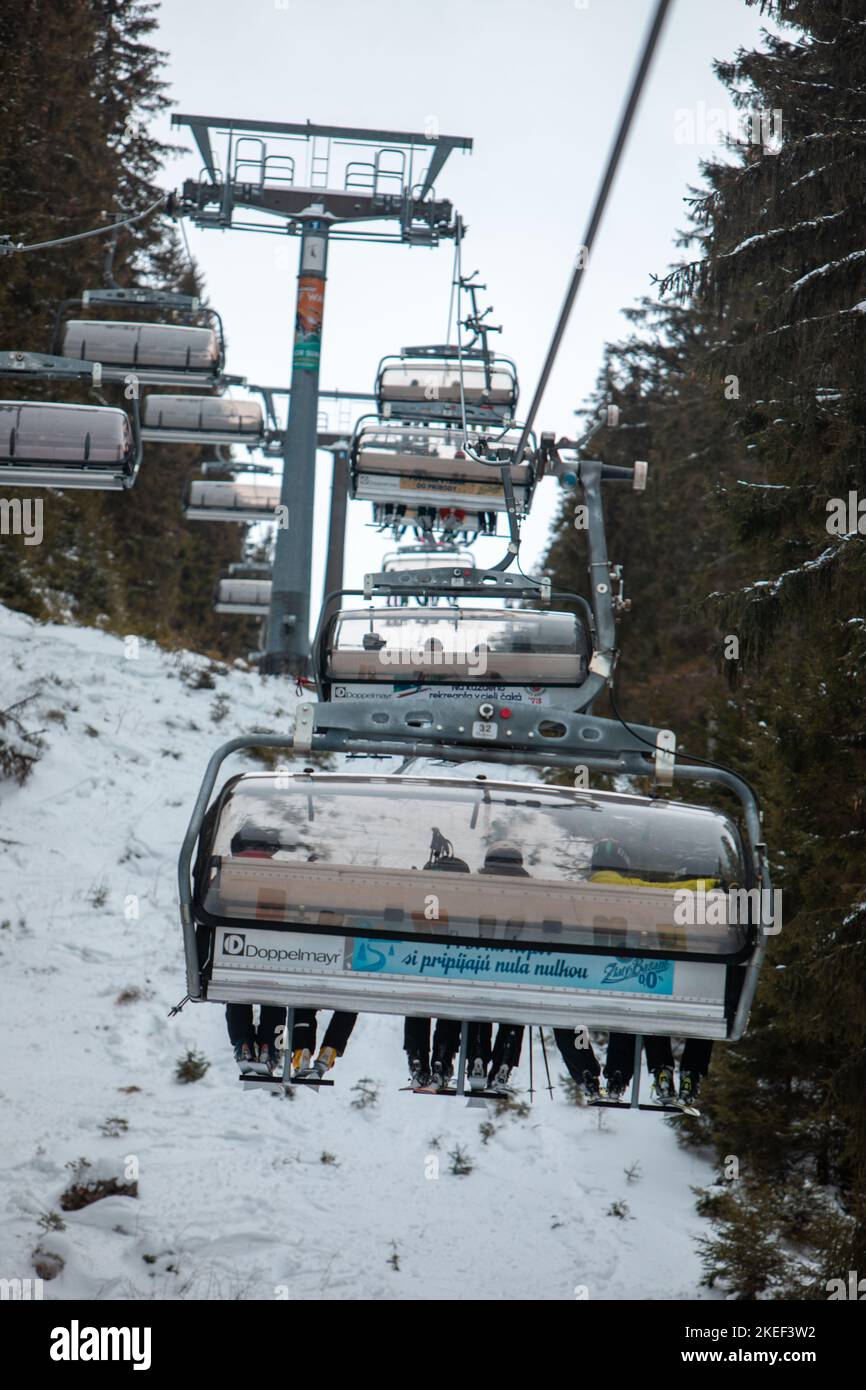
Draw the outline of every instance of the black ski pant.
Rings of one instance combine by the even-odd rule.
[[[518,1065],[521,1052],[524,1029],[523,1025],[504,1023],[498,1024],[495,1042],[492,1041],[492,1022],[472,1022],[469,1026],[467,1057],[470,1068],[475,1059],[480,1058],[486,1067],[495,1072],[504,1064],[513,1067]]]
[[[226,1007],[226,1024],[232,1046],[246,1043],[250,1046],[267,1043],[273,1048],[275,1044],[275,1031],[285,1024],[285,1010],[277,1006],[261,1005],[258,1029],[253,1024],[253,1006],[249,1004],[229,1003]]]
[[[411,1060],[417,1058],[425,1070],[429,1059],[431,1018],[422,1018],[408,1017],[404,1020],[404,1048]],[[436,1024],[433,1036],[433,1057],[451,1065],[459,1047],[461,1024],[459,1020],[439,1019]]]
[[[258,1029],[253,1026],[253,1006],[248,1004],[226,1004],[227,1028],[232,1045],[246,1043],[250,1045],[267,1043],[276,1051],[277,1034],[282,1035],[286,1020],[286,1010],[280,1006],[261,1005]],[[292,1051],[307,1048],[313,1052],[316,1040],[316,1010],[299,1008],[294,1011],[292,1038]],[[342,1055],[355,1024],[357,1014],[335,1012],[327,1029],[322,1046],[333,1046],[338,1055]]]
[[[600,1075],[600,1065],[591,1047],[579,1048],[575,1041],[575,1030],[566,1028],[554,1028],[554,1037],[570,1076],[577,1082],[583,1082],[585,1071],[596,1077]]]
[[[620,1072],[623,1084],[627,1084],[633,1078],[635,1045],[633,1034],[611,1032],[609,1036],[607,1058],[604,1071],[607,1078],[611,1078],[616,1071]],[[701,1039],[687,1039],[680,1063],[680,1072],[691,1071],[703,1076],[708,1073],[713,1045],[711,1040]],[[674,1068],[674,1062],[670,1037],[646,1035],[643,1040],[649,1070],[653,1072],[663,1067]]]
[[[316,1010],[297,1007],[294,1011],[292,1035],[292,1051],[308,1049],[311,1054],[315,1051],[317,1032]],[[357,1013],[334,1012],[325,1033],[320,1047],[333,1047],[338,1056],[342,1056],[357,1020]]]

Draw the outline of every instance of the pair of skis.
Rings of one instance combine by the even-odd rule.
[[[692,1116],[699,1117],[701,1113],[697,1108],[675,1097],[646,1103],[640,1103],[635,1107],[628,1101],[611,1100],[603,1098],[585,1097],[586,1103],[589,1107],[608,1108],[637,1109],[642,1111],[653,1112],[659,1112],[674,1115],[688,1114]]]
[[[270,1064],[263,1062],[243,1062],[238,1076],[245,1089],[257,1089],[266,1088],[283,1089],[288,1085],[304,1085],[317,1088],[321,1086],[334,1086],[334,1079],[327,1079],[315,1074],[300,1074],[285,1076],[271,1071]]]

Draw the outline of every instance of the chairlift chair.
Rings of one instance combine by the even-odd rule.
[[[268,579],[247,578],[230,576],[220,578],[215,597],[214,608],[217,613],[244,615],[266,618],[269,612],[271,597],[272,581]]]
[[[102,363],[104,381],[123,381],[131,374],[143,385],[179,385],[208,389],[218,384],[225,361],[224,337],[220,315],[213,309],[201,306],[197,297],[186,294],[135,287],[123,289],[115,287],[85,290],[80,297],[60,302],[54,324],[53,351]],[[64,318],[73,305],[143,310],[186,319],[207,319],[205,323],[100,319]]]
[[[676,774],[725,784],[740,797],[742,821],[703,806],[651,796],[479,778],[301,773],[245,774],[230,778],[210,805],[219,770],[229,755],[260,744],[296,755],[312,748],[413,750],[409,741],[329,732],[321,717],[363,712],[367,730],[376,707],[306,705],[294,738],[249,735],[225,745],[211,759],[180,855],[179,880],[189,999],[252,1003],[621,1030],[733,1041],[744,1032],[770,928],[762,914],[760,891],[770,886],[757,806],[745,783],[719,769],[676,767]],[[614,722],[584,716],[610,758],[578,749],[573,738],[553,755],[646,772],[653,764]],[[451,744],[457,714],[448,713],[415,740],[415,749],[463,761],[485,756],[477,743]],[[471,874],[432,870],[437,836],[451,842]],[[726,903],[739,894],[741,913],[683,914],[683,898]],[[515,749],[509,760],[547,766],[548,752]],[[520,859],[521,874],[504,867],[504,846]]]
[[[184,515],[188,520],[237,522],[241,523],[274,522],[280,501],[280,483],[265,483],[240,480],[235,481],[196,479],[189,482],[184,501]]]
[[[133,399],[129,411],[100,405],[18,400],[0,401],[0,486],[42,487],[86,490],[125,490],[134,484],[141,461],[141,440],[137,399]],[[82,360],[19,352],[1,352],[0,357],[0,378],[47,380],[78,380],[97,385],[101,381],[100,364]]]
[[[379,421],[371,425],[362,419],[356,428],[349,455],[350,495],[354,500],[371,501],[380,516],[384,508],[404,508],[416,518],[434,514],[432,529],[487,530],[479,518],[506,510],[507,504],[502,479],[502,467],[509,463],[516,516],[524,516],[529,509],[536,480],[534,440],[527,448],[525,457],[520,462],[512,461],[518,436],[516,431],[499,432],[495,435],[472,432],[467,435],[457,427],[388,426]],[[447,523],[456,512],[466,524],[458,528]]]

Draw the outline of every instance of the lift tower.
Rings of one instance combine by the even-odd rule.
[[[199,227],[298,235],[301,239],[288,422],[283,439],[282,503],[288,508],[289,525],[277,532],[264,670],[306,674],[309,663],[309,623],[321,337],[328,249],[331,240],[392,241],[431,247],[458,233],[451,203],[435,198],[434,183],[452,150],[472,150],[471,139],[438,134],[243,120],[175,113],[171,124],[189,127],[204,164],[198,179],[184,182],[180,210]],[[222,166],[217,163],[211,136],[220,137],[224,150]]]

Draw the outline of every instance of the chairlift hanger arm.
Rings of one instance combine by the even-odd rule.
[[[96,362],[56,355],[13,350],[0,352],[0,378],[71,379],[87,381],[95,387],[102,384],[102,365]]]

